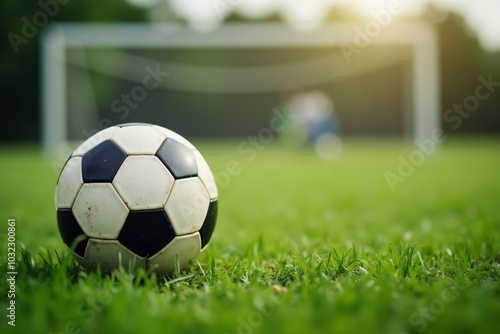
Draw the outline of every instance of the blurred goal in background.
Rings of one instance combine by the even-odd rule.
[[[333,99],[344,135],[387,136],[422,139],[429,138],[433,130],[440,126],[440,84],[437,36],[432,25],[420,22],[395,22],[370,35],[364,31],[365,25],[352,23],[330,24],[311,32],[298,32],[280,24],[226,24],[211,32],[197,32],[185,27],[174,25],[119,24],[53,24],[44,31],[41,41],[42,138],[44,151],[49,154],[69,149],[69,143],[84,140],[97,131],[114,124],[129,122],[149,122],[161,125],[181,133],[188,138],[205,137],[232,138],[254,134],[267,125],[272,111],[289,93],[309,89],[321,89]]]

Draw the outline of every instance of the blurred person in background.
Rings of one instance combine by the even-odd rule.
[[[293,94],[286,102],[285,107],[289,119],[284,130],[281,134],[281,140],[287,147],[296,148],[307,146],[312,146],[319,157],[326,160],[333,160],[339,157],[342,151],[342,143],[339,134],[340,127],[335,111],[333,102],[329,96],[320,90],[310,90]]]

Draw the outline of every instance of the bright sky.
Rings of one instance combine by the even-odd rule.
[[[426,4],[430,2],[443,9],[456,11],[464,16],[468,25],[477,35],[484,48],[493,51],[500,51],[500,0],[163,0],[162,0],[127,0],[131,3],[142,6],[151,7],[151,11],[160,11],[165,2],[170,3],[171,8],[180,15],[184,17],[196,28],[202,30],[208,30],[217,26],[224,17],[232,11],[249,18],[260,18],[275,12],[280,12],[282,16],[290,25],[303,30],[311,29],[320,25],[323,21],[326,9],[349,4],[356,7],[368,17],[372,11],[388,8],[390,2],[399,2],[402,8],[402,16],[417,14],[423,10]]]

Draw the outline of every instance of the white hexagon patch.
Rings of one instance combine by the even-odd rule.
[[[210,201],[208,194],[206,189],[198,177],[194,177],[184,179],[176,180],[169,198],[165,207],[165,210],[177,235],[184,235],[199,231],[203,223],[207,213]]]
[[[206,161],[198,150],[196,150],[192,153],[194,153],[198,168],[198,176],[201,180],[205,186],[209,194],[210,199],[214,199],[218,198],[218,193],[216,183],[213,175]]]
[[[83,183],[81,169],[81,157],[73,157],[65,164],[64,168],[60,174],[56,190],[55,199],[56,208],[71,208],[76,197]]]
[[[180,268],[184,268],[191,259],[195,259],[199,255],[201,246],[201,239],[198,232],[189,235],[179,236],[175,238],[165,247],[147,261],[147,267],[158,273],[173,272],[176,265],[178,263]]]
[[[83,267],[90,270],[94,269],[84,258],[74,252],[66,245],[65,245],[67,250],[68,250],[76,261]]]
[[[120,267],[120,266],[127,270],[131,264],[135,270],[144,259],[132,252],[115,240],[100,240],[89,238],[84,258],[96,270],[99,264],[104,272],[109,272]]]
[[[112,185],[108,183],[89,183],[83,185],[77,197],[73,206],[73,212],[77,221],[86,235],[90,237],[104,239],[116,239],[124,223],[129,211]]]
[[[128,154],[134,155],[141,154],[145,154],[154,155],[163,141],[167,138],[165,135],[151,126],[143,125],[145,126],[130,126],[121,128],[110,138],[116,143]]]
[[[168,170],[156,156],[128,156],[125,160],[113,180],[113,184],[127,205],[132,210],[142,210],[160,208],[164,207],[175,180]]]

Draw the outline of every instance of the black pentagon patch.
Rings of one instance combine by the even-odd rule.
[[[88,242],[88,238],[83,231],[77,221],[71,209],[57,209],[57,217],[58,227],[64,243],[77,254],[82,257],[84,256],[85,250]],[[76,241],[76,245],[72,244]]]
[[[199,232],[201,237],[202,248],[206,246],[210,240],[212,235],[215,228],[217,218],[218,206],[218,200],[213,200],[210,204],[208,210],[207,215],[201,228]]]
[[[126,123],[115,125],[121,128],[123,127],[136,126],[150,126],[152,125],[148,123],[132,122],[130,123]]]
[[[153,256],[173,240],[176,236],[168,218],[163,209],[156,210],[139,210],[130,212],[118,237],[118,241],[134,253],[142,257]]]
[[[84,183],[99,182],[111,182],[116,174],[119,168],[125,159],[127,155],[123,150],[110,140],[106,140],[93,148],[82,157],[82,174]]]
[[[156,153],[156,155],[168,169],[176,179],[197,176],[198,170],[195,157],[191,149],[183,144],[171,138],[167,138],[162,144]]]

